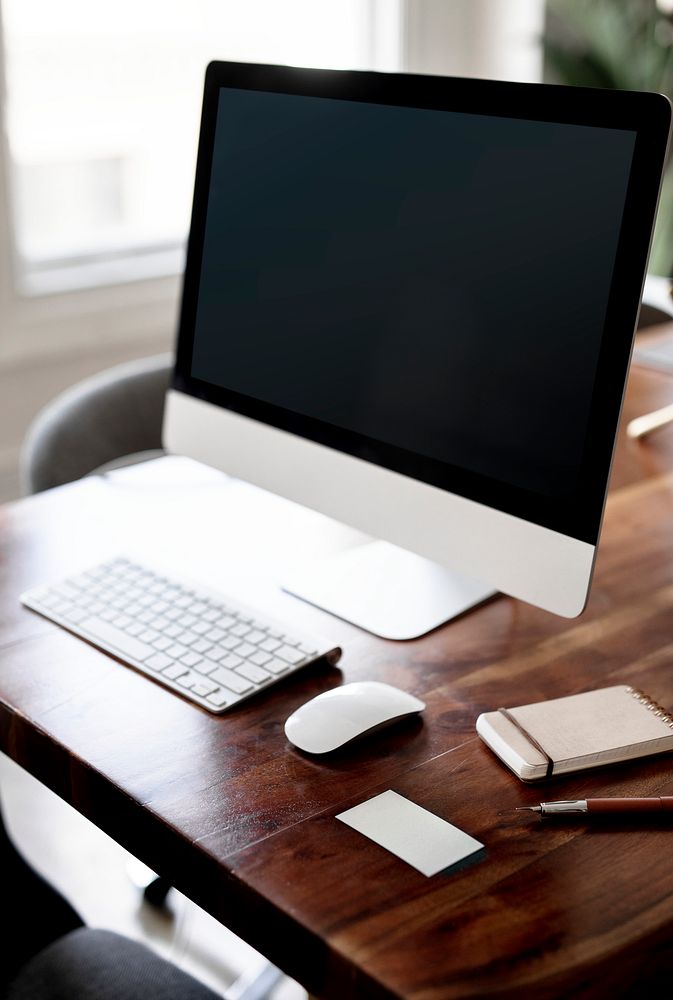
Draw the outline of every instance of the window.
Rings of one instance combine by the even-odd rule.
[[[0,0],[0,81],[4,82],[4,98],[0,110],[0,360],[88,347],[93,336],[136,344],[141,336],[165,345],[173,327],[190,207],[204,68],[211,59],[276,62],[340,68],[350,67],[534,79],[539,77],[543,0],[405,0],[119,0],[103,3],[75,0]]]
[[[204,69],[211,58],[335,67],[364,67],[371,64],[371,5],[361,0],[125,0],[100,5],[84,0],[6,0],[2,3],[6,60],[6,120],[10,166],[9,177],[18,277],[24,291],[48,291],[83,282],[82,266],[91,264],[94,284],[120,275],[120,259],[131,256],[134,276],[146,276],[150,257],[156,273],[175,272],[188,225]]]

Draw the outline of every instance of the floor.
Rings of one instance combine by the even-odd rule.
[[[113,929],[142,941],[196,976],[230,1000],[235,1000],[243,980],[252,978],[265,964],[265,959],[174,889],[169,896],[170,910],[163,914],[144,903],[134,878],[142,878],[147,872],[119,846],[6,757],[0,754],[0,785],[6,820],[15,840],[32,864],[64,893],[89,925]],[[79,380],[118,363],[170,349],[169,337],[164,342],[154,339],[117,347],[103,346],[85,354],[61,355],[18,363],[0,370],[0,398],[3,404],[0,425],[0,503],[20,495],[19,458],[21,443],[31,420],[48,400]],[[283,978],[268,996],[276,1000],[305,1000],[306,992],[293,981]]]

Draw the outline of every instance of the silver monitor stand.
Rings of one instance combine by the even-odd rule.
[[[371,540],[296,571],[282,581],[283,589],[304,600],[383,638],[397,640],[413,639],[423,635],[497,593],[493,588],[462,574],[451,571],[431,561],[385,541]]]

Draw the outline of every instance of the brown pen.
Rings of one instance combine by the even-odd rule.
[[[533,806],[518,807],[516,811],[529,811],[537,813],[542,816],[561,815],[619,815],[669,812],[673,812],[673,796],[671,797],[599,798],[548,802]]]

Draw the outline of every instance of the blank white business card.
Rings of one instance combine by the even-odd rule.
[[[386,849],[427,876],[431,876],[465,859],[482,849],[484,845],[455,826],[393,791],[389,790],[337,815],[338,819]]]

